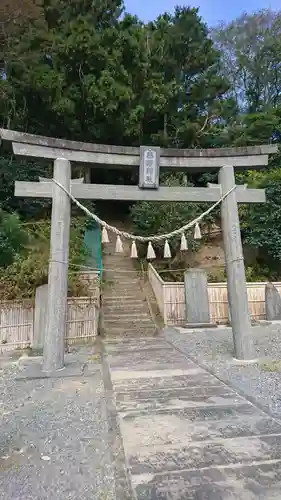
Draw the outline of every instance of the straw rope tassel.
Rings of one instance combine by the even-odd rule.
[[[151,260],[156,258],[156,255],[153,247],[151,241],[149,241],[147,251],[147,260]]]
[[[169,258],[167,259],[171,258],[171,252],[168,240],[165,240],[164,251],[164,258]]]
[[[138,256],[137,248],[135,240],[132,241],[131,250],[131,255],[130,257],[137,260]]]
[[[123,246],[122,241],[119,235],[118,234],[116,241],[116,247],[115,249],[116,253],[123,253]]]
[[[103,226],[102,233],[102,243],[107,244],[105,243],[109,243],[109,239],[107,229],[104,227]]]
[[[198,221],[195,226],[194,239],[201,239],[202,237],[200,227],[198,223]]]
[[[180,250],[183,251],[187,251],[188,249],[188,247],[186,237],[184,233],[182,233],[181,238],[181,243]]]

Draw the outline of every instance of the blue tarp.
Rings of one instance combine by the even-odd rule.
[[[102,271],[102,252],[101,231],[100,227],[94,220],[88,223],[85,233],[84,242],[88,256],[87,255],[86,265],[97,270],[101,275]]]

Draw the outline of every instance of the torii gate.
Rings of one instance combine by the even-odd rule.
[[[229,148],[198,150],[163,149],[151,147],[125,147],[93,144],[32,135],[4,129],[0,129],[1,140],[11,142],[14,154],[21,156],[54,160],[54,178],[77,198],[83,199],[168,201],[193,202],[215,202],[235,186],[234,171],[240,169],[255,169],[263,167],[268,164],[268,155],[277,152],[277,146],[271,145],[236,148]],[[23,197],[37,197],[52,198],[52,218],[48,290],[48,310],[44,349],[43,370],[50,372],[64,367],[64,343],[67,300],[70,212],[71,202],[66,193],[57,185],[44,179],[43,182],[15,182],[15,195]],[[236,357],[240,359],[249,360],[253,358],[253,350],[243,254],[237,203],[256,203],[265,202],[265,191],[239,186],[228,195],[221,204],[221,214],[227,277],[228,295]],[[104,165],[109,168],[123,167],[136,168],[140,167],[140,186],[100,185],[71,182],[71,162],[75,162],[94,165]],[[212,184],[205,188],[177,187],[159,187],[159,167],[165,169],[192,171],[190,172],[219,170],[219,185]]]

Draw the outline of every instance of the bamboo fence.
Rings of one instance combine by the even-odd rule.
[[[183,282],[165,282],[159,275],[153,266],[149,264],[148,272],[149,280],[155,295],[161,314],[162,314],[165,325],[180,325],[186,323],[184,284]],[[227,283],[210,283],[208,287],[211,321],[220,324],[226,324],[229,320],[227,290]],[[248,300],[250,313],[252,318],[257,320],[261,320],[265,319],[265,282],[257,282],[255,283],[247,283]],[[273,283],[281,294],[281,282]]]

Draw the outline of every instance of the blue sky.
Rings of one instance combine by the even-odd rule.
[[[159,14],[165,11],[173,11],[175,4],[183,5],[185,4],[198,7],[200,8],[200,14],[203,18],[210,26],[214,26],[220,21],[229,21],[239,16],[243,11],[252,12],[264,8],[270,8],[276,10],[281,8],[281,4],[280,0],[199,0],[195,0],[191,3],[179,0],[125,0],[125,3],[127,11],[133,14],[137,14],[142,20],[146,21],[155,19]]]

